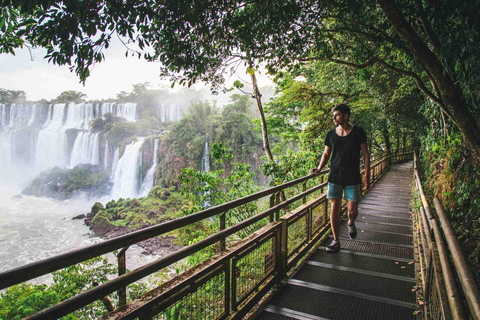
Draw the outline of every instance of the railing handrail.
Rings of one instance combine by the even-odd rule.
[[[416,187],[422,201],[422,205],[420,214],[427,226],[425,232],[429,243],[427,244],[431,251],[435,245],[439,254],[440,266],[444,281],[451,313],[452,319],[464,319],[464,312],[461,303],[461,297],[454,278],[456,273],[464,293],[471,313],[475,320],[480,320],[480,292],[474,276],[467,261],[464,256],[454,230],[453,229],[438,198],[434,198],[434,203],[441,225],[440,229],[437,220],[432,214],[426,197],[423,188],[419,172],[419,160],[416,151],[414,155]],[[455,270],[451,267],[450,259],[447,248],[442,238],[445,237],[450,253],[452,259],[455,265]],[[430,231],[435,237],[435,242],[431,237]]]
[[[460,283],[465,293],[465,296],[471,312],[475,320],[480,320],[480,291],[474,275],[465,257],[462,252],[457,236],[447,217],[443,207],[438,199],[439,198],[434,198],[434,204],[447,242],[450,253],[459,277]]]
[[[193,223],[224,212],[239,206],[279,192],[285,189],[299,184],[326,173],[329,169],[325,169],[318,174],[305,176],[242,198],[231,201],[218,206],[209,208],[193,214],[124,235],[117,238],[76,250],[11,270],[0,274],[0,289],[40,276],[65,267],[112,251]],[[150,274],[176,262],[201,249],[213,244],[238,231],[282,209],[286,208],[291,204],[324,187],[327,183],[324,182],[271,207],[263,212],[256,215],[235,225],[220,231],[190,246],[181,249],[169,255],[107,282],[87,291],[55,305],[31,316],[29,319],[37,319],[45,315],[64,315],[103,297],[112,292],[128,285]],[[391,155],[384,158],[371,166],[372,168],[389,159]],[[396,156],[402,156],[408,153],[401,152]]]
[[[0,290],[16,284],[24,282],[81,262],[128,246],[191,224],[224,212],[249,202],[254,201],[311,179],[323,174],[327,173],[330,169],[325,169],[315,175],[311,174],[255,193],[241,198],[182,217],[139,230],[111,239],[102,242],[77,249],[42,260],[34,262],[9,270],[0,273]],[[378,162],[370,166],[374,167]],[[381,155],[387,154],[384,151]],[[402,150],[402,155],[406,152]]]
[[[15,284],[21,283],[75,264],[145,240],[191,224],[224,212],[250,202],[254,201],[316,177],[320,174],[328,173],[328,168],[315,175],[311,174],[285,183],[274,187],[269,188],[241,198],[182,217],[139,230],[108,240],[82,248],[74,250],[22,266],[0,273],[0,290]]]

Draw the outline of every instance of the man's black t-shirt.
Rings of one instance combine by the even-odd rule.
[[[347,136],[339,136],[334,128],[327,133],[325,140],[325,145],[332,148],[332,155],[328,182],[346,186],[361,184],[360,167],[360,158],[361,144],[367,141],[365,131],[361,127],[354,126],[351,131]]]

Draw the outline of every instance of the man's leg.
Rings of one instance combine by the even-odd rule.
[[[350,186],[346,187],[345,192],[345,198],[347,199],[348,221],[348,228],[347,226],[349,236],[351,239],[355,239],[357,235],[357,230],[354,222],[357,216],[358,212],[358,204],[360,200],[361,196],[360,190],[360,186],[356,185],[354,186]]]
[[[330,199],[331,203],[331,207],[330,218],[332,231],[334,238],[334,240],[339,242],[339,237],[340,219],[340,215],[342,203],[342,199],[335,198],[331,198],[333,199]]]
[[[336,252],[340,250],[339,232],[340,220],[341,202],[342,200],[343,186],[334,184],[329,182],[328,184],[327,199],[329,199],[331,204],[330,217],[331,227],[334,239],[330,245],[326,249],[327,252]]]
[[[358,214],[358,202],[347,200],[348,219],[348,225],[353,225]]]

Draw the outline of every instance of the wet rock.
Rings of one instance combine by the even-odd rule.
[[[74,220],[79,219],[77,220],[81,219],[85,219],[86,217],[86,215],[85,214],[82,214],[78,215],[72,218],[72,220]]]
[[[142,247],[149,254],[156,254],[165,255],[177,251],[183,247],[175,244],[175,238],[172,236],[160,236],[158,237],[151,238],[138,243],[138,245]]]
[[[112,229],[114,226],[111,222],[108,214],[106,211],[100,210],[95,216],[92,220],[91,222],[90,229],[91,229],[97,234],[103,235]]]

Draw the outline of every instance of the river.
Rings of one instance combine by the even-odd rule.
[[[20,190],[5,186],[0,186],[0,273],[17,267],[102,241],[101,239],[92,235],[92,231],[84,225],[83,220],[72,220],[72,217],[89,212],[94,201],[83,201],[79,200],[59,201],[47,198],[41,198],[26,196],[19,198],[13,198]],[[151,261],[156,257],[142,254],[143,249],[137,246],[132,246],[127,252],[127,269],[134,269]],[[30,282],[49,282],[49,277],[43,277],[36,281]],[[110,262],[115,263],[114,254],[108,254]]]

